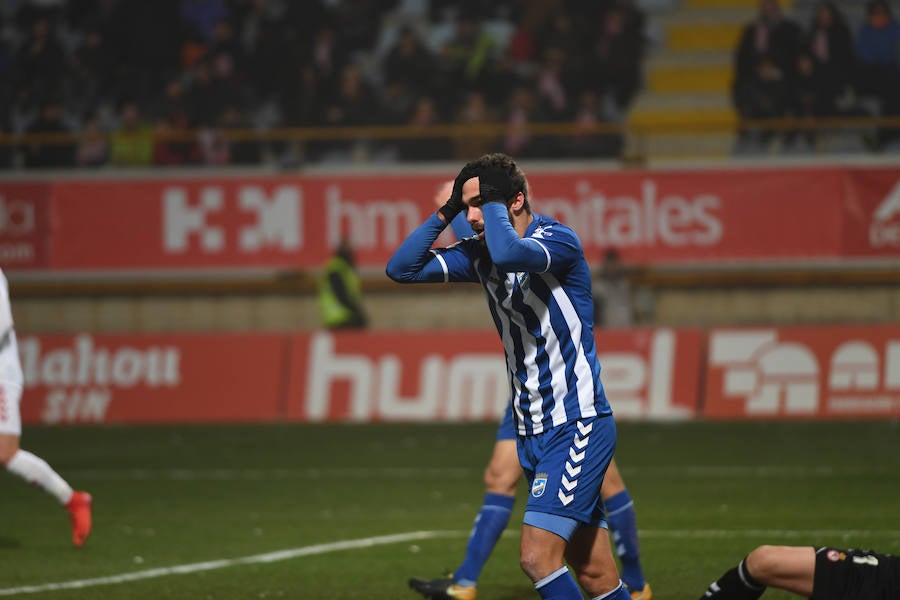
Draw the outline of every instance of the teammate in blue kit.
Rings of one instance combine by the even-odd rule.
[[[526,176],[509,156],[491,153],[468,163],[456,177],[449,201],[402,242],[386,267],[389,278],[402,283],[451,282],[480,282],[486,293],[488,306],[504,348],[511,384],[511,400],[517,435],[517,454],[530,488],[521,535],[520,564],[543,599],[566,600],[583,599],[579,583],[593,600],[632,600],[619,576],[609,543],[600,491],[603,478],[615,450],[616,432],[612,413],[600,380],[600,367],[594,342],[591,276],[579,239],[572,229],[555,220],[531,213]],[[463,209],[476,235],[444,249],[430,249],[440,233]],[[571,565],[578,583],[564,564]]]
[[[493,452],[484,473],[485,493],[483,503],[477,515],[467,544],[465,556],[460,566],[447,577],[432,579],[410,578],[409,586],[430,600],[476,600],[477,582],[481,572],[509,521],[522,472],[516,452],[516,432],[511,408],[509,404],[497,431]],[[641,563],[634,504],[613,459],[607,470],[601,490],[609,527],[622,568],[622,579],[628,588],[633,600],[651,600],[653,596],[651,587],[645,580]],[[460,212],[450,224],[457,239],[461,240],[475,235],[464,214]],[[434,199],[437,208],[441,208],[452,192],[452,180],[439,189]]]

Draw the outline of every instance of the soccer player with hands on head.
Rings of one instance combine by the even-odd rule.
[[[411,578],[409,583],[412,588],[431,600],[475,600],[478,578],[508,523],[522,472],[516,450],[516,429],[510,403],[499,425],[492,453],[484,474],[485,494],[481,508],[476,516],[463,561],[450,576],[433,579]],[[652,590],[645,580],[641,564],[634,504],[613,459],[610,463],[603,481],[601,492],[609,527],[614,539],[614,546],[622,565],[622,579],[629,590],[633,600],[652,600]],[[475,235],[463,211],[451,220],[451,226],[457,239],[462,240]],[[442,208],[452,193],[453,181],[447,181],[436,193],[434,201],[437,208]]]
[[[402,283],[480,282],[506,355],[519,461],[531,491],[525,508],[520,547],[520,565],[544,600],[582,600],[582,589],[594,600],[632,600],[619,576],[609,543],[600,490],[615,449],[616,431],[611,409],[600,380],[600,366],[594,341],[591,275],[579,238],[571,228],[546,216],[531,213],[526,175],[509,156],[491,153],[466,164],[455,179],[449,200],[401,243],[386,267],[389,278]],[[450,222],[464,210],[475,235],[449,247],[431,250],[433,243]]]

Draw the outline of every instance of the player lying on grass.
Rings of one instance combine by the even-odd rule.
[[[737,565],[711,584],[700,600],[754,600],[760,598],[768,587],[789,591],[812,600],[900,600],[900,558],[865,550],[787,546],[764,545],[755,549]]]

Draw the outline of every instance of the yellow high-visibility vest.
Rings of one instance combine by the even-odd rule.
[[[336,272],[342,280],[349,296],[353,299],[355,303],[359,304],[361,299],[361,288],[358,276],[351,265],[342,257],[334,256],[326,264],[323,272],[320,276],[318,282],[318,299],[319,309],[323,325],[329,328],[340,326],[353,317],[353,312],[339,301],[330,284],[330,276]]]

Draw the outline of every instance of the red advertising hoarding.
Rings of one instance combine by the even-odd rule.
[[[0,186],[0,267],[6,270],[44,268],[48,266],[48,246],[51,238],[50,219],[50,201],[51,185],[42,183],[3,182]]]
[[[390,332],[360,332],[276,334],[41,335],[22,336],[19,345],[27,384],[22,405],[23,422],[45,424],[288,421],[303,422],[363,422],[496,421],[509,399],[509,387],[501,345],[492,331]],[[896,326],[719,328],[707,332],[691,329],[648,328],[601,331],[597,337],[603,383],[618,420],[746,419],[900,418],[900,324]]]
[[[459,332],[298,334],[293,339],[292,363],[287,418],[305,421],[473,421],[496,420],[509,401],[509,384],[502,348],[495,333],[488,331]],[[696,416],[703,335],[698,331],[659,329],[605,331],[598,335],[602,379],[617,418],[645,418],[659,420],[688,419]]]
[[[191,335],[110,335],[22,336],[20,350],[27,384],[22,406],[23,422],[50,424],[257,421],[286,420],[304,422],[337,421],[496,421],[508,401],[509,387],[502,350],[495,334],[487,330],[431,333],[351,332],[284,335],[205,334]],[[703,335],[700,331],[661,329],[615,330],[599,335],[603,381],[618,418],[667,420],[695,418],[697,406]]]
[[[433,197],[444,175],[344,175],[336,176],[197,177],[55,181],[49,184],[0,183],[0,244],[0,251],[21,258],[3,264],[9,268],[50,268],[58,270],[312,268],[320,266],[343,235],[353,238],[360,266],[380,270],[401,241],[434,210]],[[529,172],[534,208],[572,225],[579,233],[588,259],[596,260],[610,245],[619,248],[626,261],[656,262],[810,259],[900,256],[900,168],[831,168],[640,171],[619,172],[588,170]],[[32,250],[9,246],[12,232],[28,241]],[[34,211],[34,227],[25,216]],[[43,215],[52,214],[52,230]]]
[[[18,342],[26,384],[22,402],[22,422],[49,424],[191,422],[207,421],[251,421],[272,420],[278,417],[283,386],[281,380],[286,336],[257,334],[151,335],[23,335]]]
[[[714,329],[709,334],[709,349],[707,359],[704,417],[715,419],[823,419],[900,417],[900,325],[873,327],[789,327]]]
[[[833,257],[839,256],[841,243],[841,220],[842,171],[834,169],[657,171],[615,173],[539,174],[529,178],[535,190],[536,209],[573,226],[579,234],[589,259],[598,258],[604,248],[617,247],[625,260],[645,262],[733,260],[774,258]]]
[[[882,169],[855,169],[847,172],[846,194],[844,200],[844,256],[900,256],[900,170]]]

